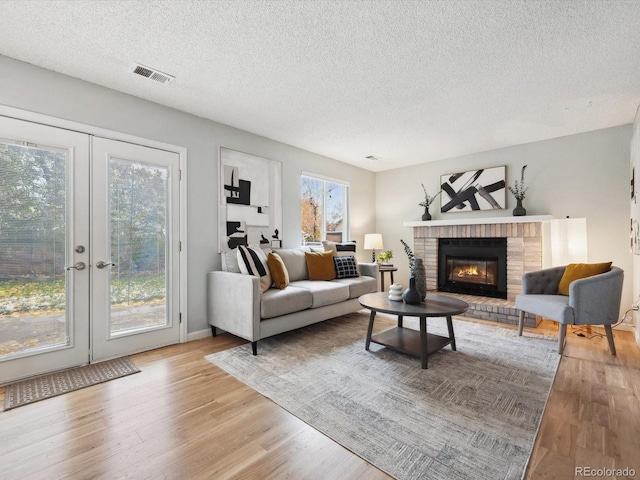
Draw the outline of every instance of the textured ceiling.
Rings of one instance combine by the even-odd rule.
[[[138,1],[22,1],[0,0],[0,54],[185,111],[374,171],[378,171],[630,123],[640,102],[640,2],[623,0],[481,1],[336,0]],[[167,86],[130,74],[134,61],[177,77]],[[365,159],[369,155],[381,158],[377,162]]]

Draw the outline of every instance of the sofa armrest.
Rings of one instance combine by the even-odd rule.
[[[624,276],[623,270],[613,266],[609,272],[573,281],[569,287],[569,304],[575,311],[575,324],[611,325],[617,322],[619,317]]]
[[[360,275],[372,277],[377,279],[378,271],[378,264],[374,263],[358,262],[358,270]]]
[[[235,335],[250,341],[257,341],[260,337],[260,301],[259,278],[253,276],[229,272],[215,271],[207,273],[207,319],[209,324]]]
[[[522,290],[523,294],[539,294],[556,295],[558,292],[558,286],[566,268],[565,266],[561,266],[525,273],[522,277]]]

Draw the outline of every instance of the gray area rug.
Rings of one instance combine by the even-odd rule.
[[[429,357],[429,368],[422,371],[418,359],[372,344],[370,352],[364,349],[368,314],[359,312],[260,341],[257,356],[252,356],[249,344],[206,356],[208,360],[375,466],[399,479],[522,479],[560,357],[556,351],[556,339],[528,334],[519,338],[516,331],[454,319],[457,352],[448,347]],[[428,320],[428,332],[448,336],[444,317]],[[390,317],[378,314],[374,333],[394,325]],[[405,318],[405,326],[418,327],[410,318]]]
[[[4,411],[8,410],[97,384],[136,373],[141,372],[127,356],[115,359],[52,373],[24,380],[7,385],[5,392],[5,398]]]

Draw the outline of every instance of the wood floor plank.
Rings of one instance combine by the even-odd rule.
[[[243,340],[225,334],[139,354],[131,357],[142,372],[13,410],[0,413],[0,470],[2,479],[123,478],[148,479],[217,479],[221,478],[272,479],[388,479],[387,475],[336,443],[204,359],[205,355],[242,344]],[[526,474],[525,479],[565,479],[574,477],[575,467],[608,468],[633,468],[640,473],[640,351],[631,333],[614,331],[618,355],[610,356],[606,339],[579,337],[569,330],[566,346],[541,424]],[[525,334],[533,332],[557,336],[555,323],[543,321],[539,329],[525,329]],[[604,331],[594,327],[591,335]],[[1,388],[0,401],[5,398]]]
[[[631,332],[614,331],[617,355],[610,355],[606,340],[597,336],[593,338],[581,337],[568,333],[566,346],[541,424],[525,479],[574,478],[576,468],[633,468],[639,474],[637,453],[640,449],[640,437],[637,433],[640,427],[639,400],[637,393],[638,374],[640,370],[640,351]],[[604,332],[601,328],[594,327],[592,333]]]

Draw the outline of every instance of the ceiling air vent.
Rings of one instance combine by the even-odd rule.
[[[139,64],[134,64],[133,73],[158,82],[163,84],[167,84],[176,78],[175,77],[165,73],[150,68]]]

